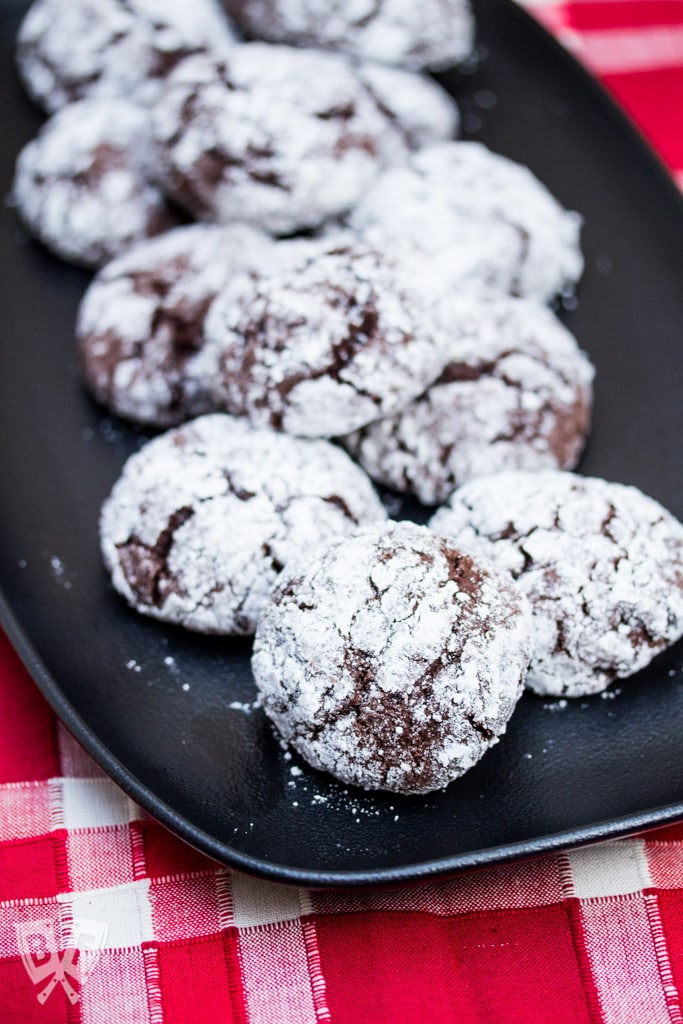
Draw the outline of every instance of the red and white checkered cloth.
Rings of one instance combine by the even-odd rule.
[[[190,849],[151,820],[108,780],[57,721],[0,633],[0,1024],[314,1024],[367,1024],[683,1024],[683,824],[644,836],[414,887],[376,891],[314,893],[278,886],[231,873]],[[683,183],[683,0],[585,0],[573,3],[529,0],[528,6],[603,79],[634,117]]]

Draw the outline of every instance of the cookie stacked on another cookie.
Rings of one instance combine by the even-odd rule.
[[[277,235],[313,228],[350,210],[385,166],[405,160],[415,145],[455,129],[455,119],[449,116],[452,105],[434,84],[430,89],[418,78],[415,103],[406,103],[406,76],[399,80],[398,102],[386,106],[386,96],[395,90],[380,77],[358,72],[344,56],[252,42],[234,47],[228,57],[217,59],[204,54],[184,60],[167,79],[165,93],[153,111],[153,128],[159,162],[159,179],[163,187],[188,212],[199,219],[222,222],[240,219]],[[426,108],[419,117],[415,109]]]
[[[217,298],[208,315],[203,359],[219,370],[214,376],[216,405],[261,425],[303,436],[335,437],[400,409],[438,377],[446,359],[448,341],[419,290],[413,288],[401,264],[394,264],[387,254],[372,249],[353,239],[336,238],[288,248],[289,258],[277,272],[238,279]]]
[[[577,283],[584,267],[579,241],[581,222],[579,215],[565,210],[528,168],[500,155],[478,142],[446,142],[425,147],[404,164],[385,171],[348,217],[348,225],[369,242],[403,251],[435,303],[444,303],[443,316],[448,320],[450,296],[464,292],[494,290],[545,302]]]

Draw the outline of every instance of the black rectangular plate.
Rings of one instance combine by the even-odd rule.
[[[561,706],[525,695],[502,742],[462,779],[427,798],[399,798],[348,790],[282,753],[262,712],[239,709],[254,698],[247,643],[188,635],[135,616],[110,589],[98,556],[98,507],[142,435],[107,417],[88,400],[79,383],[73,333],[76,310],[88,276],[57,261],[26,238],[9,206],[0,210],[0,278],[3,337],[0,347],[0,577],[3,623],[44,693],[75,735],[119,784],[149,812],[195,846],[228,865],[285,882],[313,885],[389,884],[632,832],[683,816],[683,647],[679,644],[614,694]],[[527,16],[505,0],[481,0],[477,5],[483,60],[473,74],[443,78],[462,103],[466,133],[529,165],[565,205],[584,214],[587,268],[577,308],[565,318],[597,365],[595,426],[581,471],[637,485],[683,518],[681,439],[683,435],[683,204],[656,159],[594,83]],[[1,189],[8,192],[17,150],[38,128],[41,118],[22,95],[12,69],[13,40],[25,3],[4,3],[0,11]]]

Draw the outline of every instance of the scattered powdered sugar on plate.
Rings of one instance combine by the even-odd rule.
[[[72,589],[75,574],[69,571],[61,558],[56,555],[49,556],[49,563],[55,582],[63,589],[68,591]],[[27,564],[24,561],[24,566]]]
[[[251,702],[230,701],[226,706],[231,710],[237,711],[247,715],[251,714],[260,707],[258,700]]]

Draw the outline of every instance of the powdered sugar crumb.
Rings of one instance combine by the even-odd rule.
[[[551,712],[556,712],[565,710],[568,706],[568,701],[563,698],[549,703],[544,703],[543,708]]]

